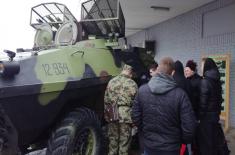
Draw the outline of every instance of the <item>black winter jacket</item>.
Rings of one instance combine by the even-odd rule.
[[[144,137],[144,146],[148,152],[167,151],[172,151],[179,150],[182,143],[190,143],[193,137],[196,121],[191,105],[190,101],[186,93],[181,88],[177,88],[175,82],[172,77],[165,75],[158,75],[150,80],[148,84],[141,86],[138,92],[134,101],[132,112],[132,118],[134,123],[142,130]]]
[[[190,97],[190,99],[192,102],[193,109],[197,117],[198,117],[199,114],[198,113],[199,104],[200,100],[200,90],[201,80],[203,78],[196,73],[192,76],[187,78],[190,82],[191,86],[191,93],[189,97]]]
[[[214,121],[219,121],[219,116],[221,111],[222,97],[222,90],[219,73],[218,71],[212,69],[205,72],[205,77],[201,80],[200,101],[199,108],[200,120]]]
[[[183,76],[183,77],[178,75],[174,75],[173,77],[176,82],[178,87],[182,88],[187,94],[189,98],[191,103],[192,103],[192,95],[193,95],[192,91],[192,87],[190,81]]]

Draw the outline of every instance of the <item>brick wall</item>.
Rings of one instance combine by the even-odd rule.
[[[210,11],[217,9],[222,8],[226,6],[235,4],[235,0],[215,0],[217,1],[208,4],[199,8],[193,10],[184,14],[156,25],[145,30],[128,37],[128,44],[131,44],[133,46],[142,46],[143,40],[156,40],[156,55],[155,60],[159,60],[161,58],[165,56],[170,56],[177,60],[181,60],[185,64],[186,60],[192,59],[196,61],[200,65],[202,55],[207,54],[222,54],[229,53],[231,54],[230,75],[230,125],[235,127],[235,63],[235,27],[233,33],[229,33],[218,35],[211,36],[207,37],[202,37],[202,28],[203,14]]]

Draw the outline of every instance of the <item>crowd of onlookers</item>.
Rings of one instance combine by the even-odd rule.
[[[108,151],[108,155],[128,155],[128,151],[131,141],[133,128],[137,128],[140,144],[142,154],[147,155],[228,155],[229,151],[227,145],[222,128],[219,122],[220,118],[222,100],[222,90],[219,71],[213,59],[209,58],[203,59],[201,64],[202,76],[197,73],[197,63],[190,59],[184,67],[181,61],[174,61],[169,56],[159,60],[159,64],[152,64],[149,69],[149,73],[151,77],[148,82],[142,85],[138,88],[136,83],[132,80],[133,74],[133,67],[125,64],[121,74],[115,77],[109,82],[106,90],[104,99],[105,103],[105,119],[108,125],[108,136],[109,140]]]

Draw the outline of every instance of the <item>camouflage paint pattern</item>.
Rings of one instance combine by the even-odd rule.
[[[137,84],[130,78],[123,74],[121,74],[115,77],[109,82],[105,92],[104,101],[105,106],[108,104],[117,104],[118,106],[118,110],[119,122],[122,123],[132,123],[131,116],[131,108],[134,97],[138,89]]]
[[[109,123],[108,126],[108,132],[109,142],[108,151],[108,155],[128,155],[128,151],[130,146],[131,138],[131,129],[132,129],[130,124],[122,123]]]
[[[75,108],[83,107],[87,107],[99,114],[103,114],[104,98],[103,98],[106,86],[110,79],[119,74],[124,63],[130,63],[138,69],[139,73],[143,72],[144,68],[141,62],[138,54],[134,52],[136,48],[132,48],[132,51],[110,48],[119,45],[115,42],[108,42],[104,39],[96,39],[83,41],[93,30],[84,29],[85,34],[83,37],[83,27],[90,25],[82,23],[77,23],[79,33],[77,37],[77,43],[73,45],[58,46],[51,42],[52,36],[46,32],[40,33],[38,38],[43,40],[34,41],[42,45],[36,45],[34,49],[36,53],[30,57],[25,59],[19,60],[20,72],[12,77],[3,77],[0,73],[0,109],[3,109],[9,121],[18,134],[18,143],[21,150],[25,150],[29,145],[44,142],[49,139],[49,135],[59,121],[63,118],[65,114],[71,111]],[[130,110],[124,109],[120,111],[129,114],[122,119],[128,121]],[[40,27],[36,28],[31,19],[30,25],[40,31]],[[124,28],[125,22],[122,22],[121,29]],[[125,20],[122,14],[121,18],[120,22]],[[3,68],[0,62],[0,68]],[[54,26],[53,22],[54,29],[58,26]],[[54,47],[49,47],[51,45]],[[125,115],[120,113],[120,115]]]
[[[136,93],[138,89],[137,85],[131,78],[124,74],[119,74],[119,75],[110,80],[108,84],[105,92],[104,101],[104,107],[105,109],[108,104],[113,104],[111,105],[117,104],[118,106],[118,114],[119,120],[115,122],[109,122],[108,125],[108,130],[109,148],[108,155],[128,155],[128,150],[130,145],[131,137],[131,122],[132,124],[131,115],[131,110],[132,102]],[[125,65],[126,68],[129,65]]]
[[[92,48],[85,48],[86,43],[81,42],[81,49],[79,43],[75,46],[66,47],[60,47],[57,49],[48,50],[40,52],[37,58],[37,62],[35,67],[35,71],[36,75],[41,81],[42,85],[38,101],[41,105],[45,105],[49,104],[52,100],[56,99],[60,93],[65,88],[67,81],[68,83],[68,78],[75,80],[83,80],[83,74],[85,71],[85,64],[89,64],[95,73],[94,77],[99,77],[104,70],[108,75],[115,75],[120,72],[120,68],[115,65],[114,60],[112,55],[104,45],[103,47],[99,44],[104,43],[104,40],[100,39],[97,44],[95,40],[88,41],[87,45],[94,47]],[[46,93],[50,92],[50,94]]]
[[[20,73],[12,77],[8,78],[0,76],[0,102],[4,110],[14,125],[18,132],[19,136],[19,146],[25,146],[37,140],[41,135],[45,135],[43,132],[48,130],[58,117],[60,115],[64,113],[69,106],[74,107],[87,106],[93,109],[95,108],[100,109],[102,114],[103,101],[102,97],[106,86],[111,77],[119,74],[125,61],[114,55],[112,51],[105,46],[105,39],[98,39],[96,40],[81,41],[75,45],[65,46],[61,46],[51,49],[39,51],[37,54],[23,60],[19,60],[20,68]],[[121,54],[127,52],[117,51]]]

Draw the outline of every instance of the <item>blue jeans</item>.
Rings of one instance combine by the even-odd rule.
[[[145,151],[144,150],[144,155],[148,155],[149,154]]]

